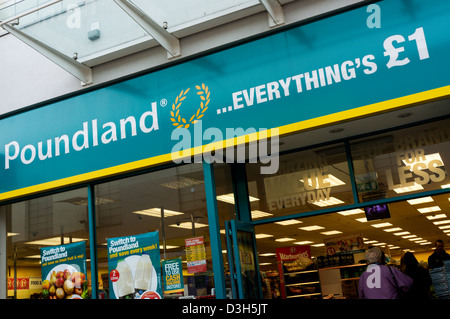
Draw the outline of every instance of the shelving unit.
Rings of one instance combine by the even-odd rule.
[[[321,291],[319,275],[318,269],[313,269],[298,271],[290,272],[286,272],[284,266],[283,268],[284,286],[286,298],[321,298],[322,294]]]
[[[339,298],[354,299],[358,298],[357,292],[358,288],[359,278],[361,274],[365,269],[366,265],[364,264],[353,264],[349,265],[345,265],[323,268],[319,269],[320,279],[322,287],[322,291],[324,295],[331,294]]]

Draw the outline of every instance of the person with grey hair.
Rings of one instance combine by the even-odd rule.
[[[400,299],[404,293],[408,292],[413,284],[413,279],[406,275],[396,268],[384,265],[384,255],[380,248],[375,247],[368,250],[365,254],[365,259],[368,266],[365,272],[361,276],[359,280],[359,286],[358,290],[360,299]]]

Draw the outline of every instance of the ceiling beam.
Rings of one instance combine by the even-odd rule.
[[[168,54],[168,58],[176,57],[181,55],[180,40],[173,35],[144,13],[135,6],[125,0],[114,0],[114,2],[130,16],[134,20],[147,32],[166,50]]]
[[[259,0],[260,2],[265,8],[268,13],[269,19],[269,25],[272,27],[282,25],[286,22],[285,21],[284,12],[282,7],[277,0]]]
[[[2,28],[32,48],[46,57],[77,78],[85,85],[92,84],[93,80],[91,68],[88,67],[78,62],[74,59],[68,56],[38,40],[17,29],[9,24],[1,24]]]

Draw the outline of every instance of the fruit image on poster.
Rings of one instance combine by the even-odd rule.
[[[159,234],[157,231],[138,235],[112,238],[107,240],[108,254],[108,263],[110,287],[110,299],[162,299],[161,272],[159,246]]]
[[[42,279],[43,299],[89,299],[89,290],[86,272],[86,246],[85,241],[63,245],[41,248],[41,267]]]

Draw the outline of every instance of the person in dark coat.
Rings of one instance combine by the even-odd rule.
[[[447,253],[444,248],[444,243],[442,240],[438,239],[435,243],[435,250],[432,255],[429,256],[428,261],[428,265],[429,269],[437,268],[439,267],[443,267],[443,261],[448,260],[450,260],[450,254]]]
[[[412,286],[406,295],[406,298],[415,300],[422,299],[430,299],[430,288],[432,284],[431,278],[429,274],[428,270],[419,265],[419,263],[413,253],[409,252],[406,252],[403,257],[402,264],[403,262],[402,268],[404,273],[413,279],[413,284]]]

